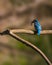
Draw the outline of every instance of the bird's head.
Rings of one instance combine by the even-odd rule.
[[[36,19],[32,21],[31,25],[39,20]]]

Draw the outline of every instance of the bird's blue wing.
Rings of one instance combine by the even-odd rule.
[[[34,23],[34,25],[38,35],[40,35],[40,33],[42,29],[40,23],[38,21]]]
[[[37,33],[39,36],[41,32],[40,28],[38,31],[37,29]]]

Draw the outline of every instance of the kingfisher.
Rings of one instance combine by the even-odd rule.
[[[40,35],[42,29],[41,25],[38,20],[39,19],[36,19],[31,22],[34,23],[34,28],[36,29],[37,35]]]

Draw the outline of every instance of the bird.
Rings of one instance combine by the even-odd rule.
[[[31,22],[34,23],[34,27],[37,33],[37,35],[40,35],[42,29],[41,25],[38,20],[39,19],[36,19]]]

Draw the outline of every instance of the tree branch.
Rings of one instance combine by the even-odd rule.
[[[50,61],[42,51],[34,45],[27,41],[14,34],[14,33],[10,31],[9,34],[11,36],[17,40],[18,40],[24,44],[25,44],[38,52],[44,59],[47,63],[49,65],[51,65],[52,63]],[[16,32],[16,31],[15,30],[15,32]],[[23,30],[23,32],[24,32],[24,31]]]
[[[9,30],[12,32],[15,33],[22,33],[33,34],[31,35],[36,34],[36,31],[29,30],[21,29],[17,29],[13,30]],[[41,35],[48,34],[52,34],[52,30],[42,30],[41,33]]]
[[[35,31],[28,30],[22,29],[18,29],[14,30],[7,30],[1,33],[0,34],[2,35],[6,35],[7,34],[11,36],[17,40],[18,40],[24,44],[25,44],[38,52],[44,59],[47,63],[48,65],[52,65],[51,61],[46,57],[46,56],[39,48],[27,41],[14,34],[15,33],[22,33],[35,34],[37,32]],[[52,30],[44,30],[40,32],[42,33],[40,34],[52,34]]]

